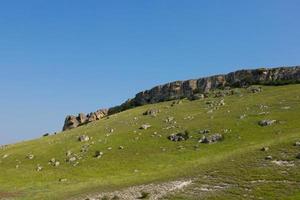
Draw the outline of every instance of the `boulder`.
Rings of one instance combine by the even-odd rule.
[[[196,100],[200,100],[205,98],[204,94],[200,93],[195,93],[197,94],[193,94],[187,98],[192,101]]]
[[[257,86],[250,86],[252,87],[248,87],[247,90],[252,93],[258,93],[262,91],[262,88]]]
[[[300,141],[296,141],[294,144],[294,146],[299,146],[300,148]]]
[[[257,123],[261,126],[269,126],[277,122],[276,120],[262,120]]]
[[[169,136],[168,135],[168,139],[174,142],[183,141],[187,140],[189,138],[189,134],[186,132],[182,133],[172,134]]]
[[[72,129],[78,127],[80,123],[79,122],[77,118],[77,117],[71,115],[66,117],[63,129],[63,131]]]
[[[265,146],[266,147],[262,147],[261,150],[262,151],[268,151],[269,149],[269,147]]]
[[[158,109],[149,109],[143,113],[143,115],[147,115],[154,116],[154,117],[158,115],[157,114],[161,111]]]
[[[205,130],[200,130],[199,133],[202,134],[206,134],[210,133],[210,130],[208,129],[203,129]]]
[[[89,136],[85,135],[81,135],[83,136],[79,136],[78,140],[81,142],[85,142],[90,140]]]
[[[92,112],[87,115],[86,115],[83,113],[79,113],[77,117],[72,115],[70,115],[66,117],[63,129],[63,131],[69,130],[85,124],[101,119],[107,116],[108,114],[108,110],[106,109],[102,109],[100,110],[95,111],[97,112]]]
[[[210,136],[202,136],[202,138],[197,142],[202,143],[208,144],[217,142],[223,140],[223,136],[221,134],[215,133],[217,134],[214,134]]]

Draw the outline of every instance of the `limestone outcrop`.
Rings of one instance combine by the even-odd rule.
[[[300,66],[296,66],[292,67],[264,68],[243,70],[236,71],[226,74],[182,81],[176,81],[162,85],[157,86],[149,90],[146,90],[139,93],[132,99],[127,100],[126,102],[118,106],[98,111],[87,115],[81,114],[77,116],[67,116],[63,130],[71,129],[79,126],[102,118],[108,115],[123,111],[135,107],[159,102],[179,99],[184,98],[191,98],[197,94],[204,94],[214,89],[229,87],[247,87],[251,85],[278,85],[300,83]]]
[[[75,128],[82,125],[98,120],[108,115],[108,109],[100,109],[102,110],[98,110],[95,112],[91,112],[91,113],[86,115],[83,113],[79,113],[78,116],[76,116],[70,115],[66,117],[63,129],[63,131]]]

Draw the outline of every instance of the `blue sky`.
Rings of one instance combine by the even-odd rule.
[[[238,69],[268,66],[299,65],[300,39],[300,2],[296,0],[253,0],[249,1],[193,0],[182,1],[176,0],[111,0],[107,1],[89,0],[5,0],[0,2],[0,120],[0,145],[37,137],[46,132],[61,130],[65,115],[93,111],[99,108],[116,105],[133,96],[139,91],[166,82],[228,72]]]

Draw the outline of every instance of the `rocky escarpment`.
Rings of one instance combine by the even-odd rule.
[[[79,116],[68,116],[65,121],[64,130],[74,128],[83,124],[103,118],[105,116],[126,110],[131,108],[148,104],[184,98],[188,98],[196,94],[202,93],[203,94],[208,92],[213,89],[229,87],[246,87],[252,85],[279,85],[295,83],[300,83],[300,66],[296,66],[294,67],[264,68],[249,70],[241,70],[222,75],[218,75],[196,79],[194,79],[183,81],[177,81],[157,86],[151,89],[139,93],[132,99],[127,100],[127,101],[119,106],[114,107],[107,110],[100,110],[100,114],[90,114],[86,116],[83,114],[79,114]]]
[[[108,115],[108,109],[102,109],[95,112],[93,112],[89,114],[79,113],[78,116],[76,116],[70,115],[66,117],[63,129],[63,131],[75,128],[82,125],[98,120]]]

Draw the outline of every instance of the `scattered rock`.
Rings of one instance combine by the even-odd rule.
[[[148,124],[144,124],[139,128],[145,130],[146,130],[152,126]]]
[[[171,116],[167,117],[168,118],[164,121],[167,123],[169,123],[173,121],[174,119],[174,117],[169,117]]]
[[[272,160],[273,158],[273,157],[269,155],[270,156],[266,156],[265,159],[268,160]]]
[[[240,115],[239,119],[244,119],[246,116],[246,114],[241,114],[243,115]]]
[[[182,101],[180,100],[176,100],[178,101],[173,101],[171,105],[171,107],[175,106],[176,105],[182,104]]]
[[[60,162],[54,158],[50,159],[50,160],[48,164],[53,165],[51,166],[58,167],[60,164]]]
[[[182,141],[184,141],[188,139],[189,138],[189,134],[186,132],[182,133],[172,134],[169,136],[168,135],[168,139],[175,142]]]
[[[68,157],[72,155],[72,152],[70,150],[66,152],[66,156]]]
[[[210,133],[210,130],[208,129],[203,129],[205,130],[200,130],[199,133],[202,134],[206,134]]]
[[[158,116],[156,115],[161,111],[158,109],[149,109],[142,114],[144,115],[149,115],[154,117]]]
[[[50,135],[49,133],[45,133],[44,135],[43,133],[43,137],[46,137]]]
[[[263,147],[262,146],[261,151],[268,151],[269,149],[269,147]]]
[[[66,182],[68,180],[65,178],[61,178],[60,177],[59,182]]]
[[[1,157],[4,159],[8,157],[10,155],[6,154]]]
[[[279,160],[272,160],[274,161],[270,161],[273,163],[280,166],[293,167],[295,165],[293,161],[289,161]]]
[[[285,107],[281,107],[281,109],[285,110],[289,110],[290,108],[290,106],[283,106]]]
[[[205,98],[204,94],[198,93],[194,94],[193,94],[187,98],[192,101],[197,100],[204,99]]]
[[[67,162],[74,162],[78,159],[74,156],[73,157],[67,158]]]
[[[121,150],[125,148],[123,146],[119,146],[120,151]]]
[[[294,146],[299,146],[300,148],[300,141],[296,141],[294,144]]]
[[[276,120],[262,120],[257,123],[261,126],[269,126],[277,122]]]
[[[257,86],[252,86],[246,89],[249,90],[247,91],[254,93],[258,93],[262,91],[262,88]]]
[[[27,159],[31,160],[34,159],[34,155],[32,154],[28,154],[27,157]]]
[[[81,136],[77,139],[81,142],[85,142],[90,140],[89,136],[83,135]]]
[[[214,134],[210,136],[202,136],[202,138],[197,142],[202,143],[208,144],[217,142],[223,140],[223,136],[221,134],[217,133],[215,134]]]
[[[97,151],[96,150],[95,155],[94,157],[98,159],[102,157],[103,156],[103,152],[99,151]]]
[[[37,172],[38,170],[38,172],[43,170],[43,167],[39,165],[37,165],[36,170]]]

